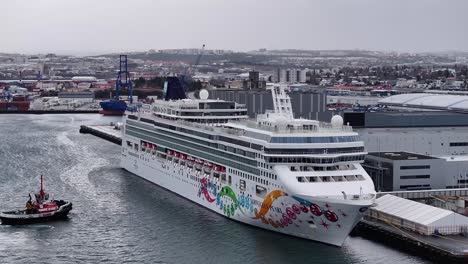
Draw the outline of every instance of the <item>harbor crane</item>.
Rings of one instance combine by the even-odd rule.
[[[205,48],[205,44],[203,44],[202,48],[196,59],[195,64],[194,62],[193,68],[197,67],[199,64]]]
[[[183,88],[185,90],[184,84],[186,79],[189,82],[193,81],[192,80],[192,71],[196,71],[194,69],[198,66],[204,53],[205,45],[204,43],[199,53],[196,58],[195,62],[190,66],[186,68],[183,74],[179,78]]]

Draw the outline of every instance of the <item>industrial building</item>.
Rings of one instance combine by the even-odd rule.
[[[376,199],[377,206],[370,209],[367,215],[368,218],[386,223],[396,227],[401,228],[425,235],[447,235],[468,234],[468,217],[456,213],[451,211],[439,208],[388,194]]]
[[[443,95],[439,94],[421,93],[412,93],[408,94],[401,94],[388,97],[383,99],[378,102],[382,104],[393,107],[415,109],[447,110],[452,111],[464,112],[468,113],[468,96],[458,95],[449,95],[447,94]]]
[[[401,128],[410,127],[451,127],[468,126],[468,119],[466,114],[446,111],[424,111],[410,112],[407,111],[403,112],[343,112],[344,123],[348,123],[355,128],[386,128],[397,127]],[[327,101],[328,99],[330,96],[327,96]]]
[[[93,102],[95,98],[94,96],[94,92],[78,92],[68,93],[63,92],[65,93],[58,93],[58,99],[60,100],[61,104],[73,102],[88,103],[89,103]]]
[[[367,155],[363,164],[364,168],[373,180],[376,190],[381,191],[398,191],[421,190],[437,189],[456,188],[464,188],[468,187],[468,156],[460,156],[437,157],[405,152],[372,152]]]
[[[446,188],[468,188],[468,156],[449,156],[439,157],[445,161],[445,165],[443,170],[443,174],[446,179]]]
[[[442,189],[446,187],[446,177],[442,170],[445,166],[445,160],[414,153],[402,152],[387,152],[375,153],[376,152],[367,154],[363,166],[373,180],[377,191],[419,190],[436,189]]]
[[[274,76],[276,82],[285,83],[306,83],[306,74],[308,70],[309,69],[302,69],[304,70],[298,69],[277,69]]]
[[[234,101],[241,104],[246,104],[248,111],[248,115],[253,118],[255,118],[257,114],[265,113],[266,110],[273,110],[273,104],[271,91],[265,90],[266,91],[256,90],[249,91],[243,90],[218,89],[210,91],[210,99],[219,99],[229,101]],[[326,104],[326,95],[323,93],[295,91],[297,92],[290,92],[291,101],[294,114],[296,118],[302,117],[303,118],[314,119],[329,122],[332,116],[332,112],[327,111]]]
[[[266,89],[266,81],[260,79],[260,75],[258,71],[250,71],[249,74],[249,76],[247,80],[243,80],[243,89],[250,90]]]
[[[365,143],[367,152],[396,152],[401,151],[421,154],[425,155],[441,157],[446,156],[459,156],[468,155],[468,127],[403,127],[401,128],[391,127],[389,128],[369,128],[355,129],[360,135]]]

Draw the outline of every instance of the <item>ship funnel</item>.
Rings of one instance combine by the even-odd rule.
[[[185,99],[186,97],[183,87],[178,77],[167,77],[166,81],[164,85],[164,90],[165,96],[164,96],[166,101],[171,100],[176,100]]]

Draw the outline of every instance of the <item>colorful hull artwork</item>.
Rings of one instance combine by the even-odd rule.
[[[159,158],[149,153],[139,154],[124,150],[122,154],[121,167],[151,182],[163,187],[226,217],[248,224],[286,234],[334,245],[341,246],[349,233],[362,216],[362,205],[339,203],[317,197],[305,197],[277,189],[271,189],[262,197],[257,196],[254,188],[255,183],[248,183],[246,188],[241,191],[239,182],[240,178],[231,175],[231,185],[226,181],[222,181],[216,178],[203,176],[203,173],[192,168]]]
[[[219,187],[221,186],[211,182],[206,178],[201,179],[201,186],[197,196],[209,203],[214,203],[216,200],[216,205],[223,214],[228,217],[244,215],[245,216],[260,220],[263,224],[268,225],[274,228],[283,228],[290,225],[298,227],[304,221],[301,215],[308,219],[316,219],[320,225],[327,229],[334,227],[341,228],[338,214],[332,210],[330,205],[326,204],[322,207],[319,205],[298,197],[290,196],[286,193],[280,190],[274,190],[267,194],[261,203],[259,208],[253,205],[258,204],[257,200],[253,200],[243,192],[238,198],[230,186]],[[341,217],[347,217],[346,213],[339,209],[338,212]],[[291,201],[290,206],[286,206],[287,200]],[[275,203],[276,208],[272,208]]]

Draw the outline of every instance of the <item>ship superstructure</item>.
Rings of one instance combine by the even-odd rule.
[[[366,153],[363,144],[358,135],[351,127],[344,125],[341,117],[335,116],[330,123],[294,118],[290,99],[282,85],[271,87],[274,104],[274,110],[258,116],[256,120],[248,120],[246,105],[220,100],[209,100],[206,90],[200,93],[201,100],[186,99],[171,101],[156,101],[148,108],[135,113],[128,113],[124,120],[122,148],[122,167],[135,174],[212,210],[235,220],[274,231],[340,246],[368,208],[373,204],[375,197],[374,186],[370,178],[360,165]]]

